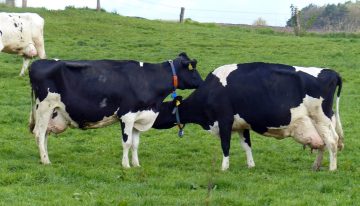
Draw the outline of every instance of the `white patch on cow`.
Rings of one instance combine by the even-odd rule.
[[[322,148],[324,145],[324,138],[328,138],[322,134],[328,133],[328,128],[319,125],[323,125],[329,123],[331,124],[331,119],[327,118],[322,110],[322,106],[323,98],[314,98],[310,96],[306,95],[302,103],[298,106],[290,109],[291,115],[291,120],[289,125],[285,125],[278,127],[268,127],[268,131],[264,135],[268,136],[272,136],[280,139],[291,136],[298,142],[305,145],[309,145],[313,148]]]
[[[297,72],[301,71],[308,74],[313,76],[317,78],[319,74],[322,70],[322,68],[312,67],[304,67],[294,66],[294,67],[296,71]]]
[[[227,84],[227,78],[231,72],[237,69],[237,64],[230,64],[228,65],[224,65],[219,67],[212,72],[212,74],[219,78],[220,83],[225,87]]]
[[[59,61],[60,61],[60,59],[55,58],[52,60]]]
[[[233,131],[236,131],[246,129],[250,129],[250,125],[242,118],[241,118],[239,114],[235,114],[237,115],[234,115],[234,120],[232,128]]]
[[[228,169],[229,167],[229,156],[225,157],[226,156],[223,156],[222,167],[223,172],[224,171]]]
[[[144,62],[143,64],[143,62],[139,62],[140,67],[143,67]]]
[[[139,130],[133,129],[132,134],[133,135],[132,138],[132,148],[131,146],[132,152],[132,165],[135,167],[140,167],[140,165],[138,155],[138,148],[140,141],[140,132],[138,131]]]
[[[240,136],[240,142],[241,146],[245,152],[246,154],[248,168],[250,168],[255,167],[255,163],[253,159],[252,153],[252,149],[251,148],[245,141],[245,139],[242,133],[242,130],[240,133],[241,138]]]
[[[107,98],[105,98],[99,103],[99,107],[102,108],[106,107],[107,105]]]
[[[36,114],[37,115],[41,117],[46,113],[52,112],[50,113],[52,114],[56,112],[58,114],[54,117],[56,118],[51,118],[50,121],[55,121],[53,122],[49,122],[53,124],[47,126],[49,127],[46,129],[51,132],[51,128],[60,128],[66,126],[64,125],[76,128],[78,127],[78,124],[70,118],[69,114],[66,112],[66,108],[65,104],[61,101],[61,95],[57,93],[53,93],[48,90],[48,94],[46,98],[42,101],[40,101],[37,97],[35,106],[38,105],[38,108],[34,110]],[[44,120],[40,118],[41,119],[40,121]],[[64,130],[66,129],[65,127]]]
[[[139,132],[149,130],[152,126],[156,119],[159,113],[151,110],[146,110],[142,111],[134,112],[129,112],[122,116],[121,115],[121,120],[125,125],[124,132],[127,136],[128,138],[126,142],[123,141],[123,152],[122,163],[123,167],[128,168],[130,167],[129,161],[128,154],[130,148],[133,148],[133,157],[132,162],[134,166],[140,166],[139,163],[137,155],[137,148],[140,140],[139,137]]]
[[[268,131],[263,135],[274,137],[280,139],[291,136],[298,142],[305,145],[311,144],[309,145],[316,148],[323,146],[323,142],[320,137],[314,125],[312,120],[313,116],[311,114],[318,116],[318,111],[315,112],[314,110],[321,110],[321,104],[323,100],[322,98],[318,99],[306,95],[302,103],[298,106],[290,109],[291,119],[289,125],[283,125],[279,127],[268,127]]]
[[[208,131],[212,134],[218,136],[219,136],[219,125],[218,121],[215,121],[213,125],[209,125],[209,129],[210,128]]]
[[[107,81],[107,77],[104,75],[99,75],[98,80],[100,82],[105,83]]]
[[[232,128],[233,131],[237,131],[245,129],[251,129],[250,125],[242,118],[238,115],[240,114],[236,114],[235,116],[234,114],[234,120]],[[214,125],[209,125],[209,129],[210,128],[208,131],[212,134],[218,136],[219,134],[219,123],[220,122],[216,121],[212,124]]]
[[[151,110],[146,110],[142,111],[134,112],[129,112],[122,116],[121,118],[122,122],[124,122],[126,128],[126,125],[127,123],[132,124],[134,128],[141,132],[149,130],[152,126],[156,119],[159,113]],[[124,133],[128,135],[128,134],[132,133],[131,132],[129,127],[129,130],[125,130]]]
[[[143,110],[145,111],[140,111],[136,113],[135,121],[134,124],[134,128],[141,132],[149,130],[152,126],[156,119],[159,113],[151,110]]]
[[[35,121],[35,125],[33,131],[39,148],[41,161],[44,164],[51,164],[48,156],[47,145],[47,134],[51,132],[58,133],[62,132],[69,126],[74,127],[78,127],[78,124],[71,119],[65,108],[65,103],[61,102],[61,98],[60,94],[49,92],[47,96],[44,100],[40,102],[40,100],[36,98],[36,103],[34,106],[33,110],[35,114],[30,114],[32,115],[31,120]],[[52,115],[55,111],[58,115]]]

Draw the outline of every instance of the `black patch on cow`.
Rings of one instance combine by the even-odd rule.
[[[125,143],[128,139],[128,135],[124,132],[125,130],[125,126],[124,122],[120,120],[120,124],[122,132],[123,143],[124,141]]]
[[[247,143],[250,148],[251,146],[250,131],[247,129],[243,131],[243,134],[245,143]]]
[[[36,106],[36,111],[38,109],[39,105],[37,103]]]
[[[2,31],[0,29],[0,36],[2,36]]]
[[[15,25],[13,26],[18,27],[18,24],[16,23],[13,24]]]

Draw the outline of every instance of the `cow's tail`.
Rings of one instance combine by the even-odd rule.
[[[35,126],[35,120],[34,116],[36,111],[35,110],[34,104],[35,105],[34,91],[35,90],[31,89],[31,109],[29,119],[29,129],[31,133],[32,133]]]
[[[336,124],[335,128],[337,135],[338,133],[339,138],[338,147],[340,150],[343,149],[344,145],[344,135],[341,122],[340,119],[339,107],[340,97],[342,86],[342,80],[340,76],[341,75],[337,75],[337,85],[338,89],[337,90],[336,107],[335,118],[336,116]]]

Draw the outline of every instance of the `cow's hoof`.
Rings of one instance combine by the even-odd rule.
[[[133,161],[132,164],[133,167],[140,167],[140,165],[138,161]]]
[[[249,163],[248,168],[250,169],[255,167],[255,164],[250,165]]]
[[[52,163],[48,160],[43,160],[42,159],[41,164],[46,165],[50,165]]]
[[[122,167],[125,168],[130,168],[130,167],[129,163],[122,163]]]
[[[320,171],[320,166],[321,165],[315,164],[312,166],[312,170],[315,171]]]

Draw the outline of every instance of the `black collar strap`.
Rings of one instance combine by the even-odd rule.
[[[184,135],[184,129],[183,131],[184,126],[182,123],[181,125],[179,112],[178,105],[178,100],[176,100],[176,105],[173,110],[172,113],[173,114],[175,114],[176,119],[176,123],[179,129],[178,136],[181,137]]]
[[[174,91],[177,89],[178,85],[178,80],[175,67],[172,60],[167,61],[169,62],[172,70],[172,74],[173,80]]]
[[[184,126],[180,121],[180,117],[178,109],[179,104],[180,106],[180,101],[176,99],[177,97],[176,88],[177,90],[178,84],[178,78],[177,76],[175,67],[172,60],[170,60],[168,61],[171,67],[172,71],[173,83],[174,89],[171,96],[174,101],[175,99],[175,106],[172,113],[176,115],[176,123],[179,129],[178,136],[181,137],[183,136],[184,132],[183,130]]]

